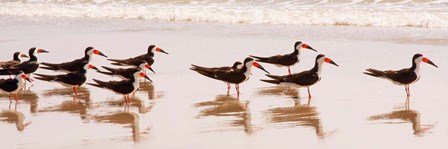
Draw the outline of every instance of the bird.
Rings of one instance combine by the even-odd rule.
[[[107,82],[95,79],[92,80],[96,83],[86,83],[88,84],[97,87],[106,89],[111,90],[117,93],[124,95],[124,98],[127,105],[131,104],[130,103],[130,99],[129,95],[136,91],[140,86],[139,81],[139,77],[143,77],[149,80],[150,80],[148,76],[140,70],[136,70],[133,72],[133,76],[131,79],[118,81],[109,81]]]
[[[169,54],[162,49],[154,45],[150,45],[147,50],[147,53],[134,57],[126,59],[109,59],[107,60],[112,61],[111,65],[124,66],[131,65],[136,66],[140,65],[140,61],[143,60],[147,62],[148,64],[152,66],[154,62],[153,56],[154,58],[154,52],[159,52],[167,54]]]
[[[0,70],[0,75],[8,75],[19,74],[21,70],[22,71],[30,77],[30,74],[35,72],[39,67],[39,64],[37,54],[40,53],[49,53],[49,52],[43,49],[34,47],[29,49],[29,54],[30,58],[29,60],[16,65],[11,66],[7,68],[1,69]]]
[[[21,58],[28,58],[28,56],[24,54],[23,54],[20,52],[15,52],[13,55],[13,60],[8,61],[0,62],[0,67],[4,68],[8,68],[14,65],[16,65],[20,63],[21,61],[20,57]]]
[[[300,51],[303,47],[304,48],[317,52],[317,51],[307,44],[304,43],[300,41],[296,41],[294,45],[294,50],[292,53],[288,54],[280,55],[276,55],[268,57],[263,57],[251,55],[249,55],[257,60],[255,61],[266,63],[273,64],[279,67],[286,66],[288,67],[288,74],[291,74],[291,70],[290,67],[300,62]]]
[[[423,62],[427,63],[437,68],[439,67],[436,65],[430,60],[419,53],[416,53],[412,58],[412,65],[410,68],[406,68],[399,70],[387,70],[383,71],[371,68],[366,69],[367,72],[364,72],[364,74],[369,75],[375,77],[386,79],[397,85],[403,85],[405,86],[405,90],[408,97],[410,96],[410,92],[409,85],[417,82],[420,78],[421,77],[420,72],[420,63]]]
[[[129,79],[133,78],[133,73],[138,70],[143,70],[148,69],[154,72],[152,68],[150,66],[146,61],[141,61],[141,64],[136,68],[112,68],[104,66],[101,67],[105,69],[109,72],[101,71],[97,71],[97,72],[108,75],[120,77],[122,79]]]
[[[78,94],[76,87],[78,87],[84,84],[86,81],[87,80],[86,75],[88,69],[91,69],[100,70],[91,64],[87,61],[85,61],[80,64],[83,69],[82,69],[76,72],[66,73],[68,74],[54,75],[48,75],[35,73],[36,77],[35,78],[39,80],[51,82],[56,82],[60,83],[65,86],[72,86],[76,97]]]
[[[11,95],[15,94],[15,99],[17,103],[18,99],[17,93],[24,87],[25,81],[27,81],[31,82],[31,81],[27,75],[22,71],[20,71],[16,77],[12,79],[11,78],[7,79],[0,79],[0,90],[9,94],[9,98],[10,102],[12,102],[11,97]]]
[[[238,69],[226,70],[218,70],[220,69],[215,70],[211,69],[201,69],[201,67],[195,67],[195,65],[193,65],[190,69],[197,72],[202,75],[218,80],[225,82],[228,86],[227,95],[229,95],[230,85],[231,84],[235,84],[235,86],[237,93],[237,97],[241,96],[240,95],[239,84],[240,84],[248,80],[251,74],[251,70],[252,66],[254,66],[266,72],[266,73],[270,73],[266,70],[258,63],[252,58],[251,57],[247,57],[244,61],[242,68]]]
[[[105,55],[97,49],[96,49],[93,47],[87,47],[85,50],[83,58],[78,59],[68,62],[60,63],[56,64],[43,62],[40,64],[45,65],[39,68],[41,68],[49,70],[59,71],[63,71],[68,73],[72,72],[76,72],[82,69],[83,66],[81,65],[84,61],[91,62],[93,55],[99,55],[107,58],[107,56]]]
[[[339,65],[337,64],[331,59],[327,57],[323,54],[318,54],[320,55],[317,55],[315,60],[315,64],[313,68],[309,70],[287,75],[279,76],[281,75],[265,75],[273,79],[269,80],[263,79],[261,81],[269,83],[291,85],[299,88],[302,87],[307,87],[308,93],[308,98],[311,99],[312,97],[310,91],[310,86],[314,85],[315,84],[321,80],[321,75],[323,64],[324,62],[332,64],[339,67]]]

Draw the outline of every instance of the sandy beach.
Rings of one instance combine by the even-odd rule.
[[[148,73],[153,83],[141,82],[142,87],[131,99],[131,106],[127,110],[122,96],[109,91],[85,85],[80,90],[80,95],[74,99],[72,90],[59,84],[35,80],[29,88],[19,94],[20,102],[10,104],[6,94],[0,94],[0,148],[243,148],[248,149],[279,148],[442,148],[447,145],[448,121],[445,115],[448,111],[448,96],[444,94],[448,86],[448,62],[445,58],[448,54],[448,28],[333,26],[232,23],[131,19],[102,19],[0,16],[0,38],[1,60],[10,60],[14,51],[27,52],[30,47],[39,47],[51,52],[39,55],[39,61],[55,63],[69,61],[83,56],[84,49],[88,46],[93,46],[111,58],[125,58],[145,53],[148,45],[155,44],[170,54],[156,53],[153,68],[156,73]],[[271,55],[292,52],[295,41],[304,41],[319,52],[303,49],[301,63],[292,67],[293,73],[313,68],[316,54],[325,54],[341,66],[324,65],[322,81],[310,88],[313,95],[310,103],[305,88],[298,89],[273,85],[258,80],[267,78],[261,70],[253,68],[250,80],[240,85],[242,94],[238,99],[233,85],[230,96],[226,96],[226,84],[204,77],[189,69],[191,63],[203,66],[218,66],[231,65],[236,60],[242,61],[249,55]],[[422,77],[416,84],[411,85],[410,109],[405,108],[406,94],[403,86],[398,86],[386,81],[362,74],[365,68],[398,69],[410,67],[412,55],[422,53],[440,67],[423,64],[421,69]],[[261,63],[271,74],[285,75],[288,69]],[[119,80],[90,70],[87,83],[93,78],[104,80]],[[94,57],[93,64],[97,66],[111,66],[104,57]],[[38,73],[55,74],[61,73],[39,69]]]

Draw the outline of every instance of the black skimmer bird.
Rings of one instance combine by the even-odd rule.
[[[133,65],[134,66],[139,66],[141,62],[139,61],[143,60],[146,61],[149,65],[153,65],[154,61],[153,57],[155,52],[159,52],[167,54],[169,54],[160,48],[154,45],[150,45],[148,48],[147,53],[132,58],[124,59],[108,59],[108,60],[113,62],[110,64],[121,66]]]
[[[132,78],[128,80],[116,81],[107,81],[109,82],[101,81],[96,79],[92,79],[96,82],[95,84],[91,83],[87,83],[87,84],[101,88],[103,88],[108,89],[120,94],[124,95],[125,100],[128,105],[130,104],[130,99],[129,95],[135,92],[140,86],[139,81],[139,77],[143,77],[149,80],[150,80],[148,76],[140,70],[136,70],[133,74],[133,76]]]
[[[29,76],[30,74],[34,72],[39,68],[39,64],[37,56],[38,53],[48,53],[48,51],[38,48],[36,48],[34,47],[29,50],[29,54],[30,58],[29,60],[16,65],[3,69],[0,70],[0,75],[8,75],[19,74],[21,70],[22,71]]]
[[[25,83],[25,81],[27,81],[31,82],[31,81],[26,74],[22,71],[20,71],[18,75],[13,79],[0,79],[0,90],[4,92],[9,93],[9,99],[11,103],[11,95],[14,94],[16,102],[18,101],[17,93],[24,87]]]
[[[294,45],[294,50],[292,53],[288,54],[280,55],[276,55],[268,57],[262,57],[250,55],[252,57],[256,59],[256,61],[273,64],[279,67],[286,66],[288,67],[288,74],[292,74],[291,73],[290,67],[300,62],[300,50],[303,48],[309,49],[314,51],[317,52],[317,50],[313,49],[313,48],[306,44],[301,42],[302,41],[297,41]]]
[[[68,73],[69,74],[54,75],[37,74],[39,73],[34,74],[38,77],[35,78],[43,81],[56,82],[60,83],[65,86],[72,86],[75,94],[75,97],[78,93],[76,87],[80,86],[85,83],[86,79],[86,74],[88,69],[91,69],[100,70],[94,66],[90,64],[86,61],[85,61],[81,63],[81,65],[82,69],[80,71]]]
[[[21,60],[20,58],[28,58],[28,56],[24,54],[23,54],[20,52],[15,52],[13,55],[13,60],[8,61],[0,62],[0,67],[4,68],[8,68],[15,65],[20,64]]]
[[[322,66],[324,62],[332,64],[336,66],[338,66],[334,61],[322,54],[319,54],[316,58],[315,62],[315,66],[312,69],[298,73],[287,75],[282,76],[270,75],[266,75],[269,77],[273,79],[274,80],[260,80],[262,81],[275,84],[279,84],[292,85],[296,87],[307,87],[308,91],[308,96],[310,100],[312,97],[310,91],[310,86],[311,86],[320,81],[321,78]]]
[[[427,63],[434,66],[438,68],[439,67],[432,62],[432,61],[425,57],[421,54],[415,54],[412,59],[412,65],[410,68],[406,68],[399,70],[390,70],[382,71],[370,68],[365,70],[368,71],[363,73],[365,74],[376,77],[386,79],[397,85],[404,85],[407,96],[411,96],[410,95],[409,85],[414,83],[418,81],[420,78],[420,63],[423,62]]]
[[[56,64],[42,62],[41,64],[46,66],[39,67],[41,68],[49,70],[59,71],[72,72],[76,72],[82,69],[83,69],[82,63],[85,61],[90,62],[92,61],[93,55],[99,55],[107,58],[107,56],[103,54],[103,53],[93,47],[87,47],[84,52],[85,56],[82,58],[78,59],[68,62]]]
[[[240,94],[239,88],[239,84],[240,84],[248,80],[251,74],[251,70],[252,66],[254,66],[268,73],[270,73],[263,68],[263,67],[252,58],[249,57],[244,60],[243,66],[241,69],[229,70],[225,70],[215,69],[217,70],[211,69],[201,69],[201,67],[195,67],[195,65],[193,65],[190,69],[199,73],[205,76],[218,80],[225,82],[228,86],[228,89],[227,94],[229,94],[230,84],[235,84],[238,98]]]
[[[98,72],[103,74],[120,77],[122,79],[129,79],[133,78],[133,73],[136,71],[140,70],[144,70],[148,69],[154,72],[152,68],[150,66],[146,61],[141,61],[141,64],[136,68],[112,68],[104,66],[101,66],[105,69],[109,71],[110,72],[98,71]]]

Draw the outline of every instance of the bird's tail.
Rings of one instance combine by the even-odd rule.
[[[199,67],[193,67],[195,66],[192,67],[189,69],[197,72],[202,75],[212,78],[215,78],[214,73],[211,72],[207,70],[203,69],[202,69]]]
[[[378,70],[370,68],[365,70],[368,71],[363,73],[374,77],[382,77],[386,74],[384,73],[386,72]]]
[[[105,83],[107,83],[102,81],[95,79],[92,80],[96,82],[96,84],[92,83],[86,83],[88,84],[96,87],[103,88],[105,87]]]
[[[267,74],[265,75],[273,79],[277,80],[281,80],[282,78],[282,76],[274,75]]]
[[[207,71],[207,68],[205,67],[200,66],[192,64],[190,65],[193,66],[189,69],[196,71]]]
[[[123,60],[117,59],[106,59],[113,62],[110,64],[120,66],[124,66],[123,62],[124,64]]]
[[[44,81],[54,81],[56,78],[56,76],[48,75],[40,74],[36,73],[34,74],[38,77],[35,77],[36,79]]]
[[[58,65],[56,64],[54,64],[42,62],[41,64],[46,66],[42,66],[38,68],[40,68],[50,70],[59,70]]]
[[[252,57],[256,59],[256,61],[263,62],[268,62],[269,58],[256,56],[250,55],[248,56]]]
[[[113,73],[114,71],[114,69],[109,67],[103,66],[101,67]]]
[[[279,84],[282,82],[279,80],[266,80],[262,79],[259,81],[261,81],[274,84]]]

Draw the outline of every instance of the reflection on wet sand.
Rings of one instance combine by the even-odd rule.
[[[296,99],[300,97],[298,89],[294,87],[282,85],[278,85],[276,86],[264,87],[259,89],[258,92],[259,95],[268,95],[273,96],[271,95],[280,96],[285,95],[292,98]]]
[[[39,110],[39,112],[67,112],[71,113],[78,114],[80,115],[81,119],[85,120],[87,115],[88,109],[91,108],[90,95],[90,91],[86,88],[82,87],[78,87],[78,94],[76,97],[74,96],[68,100],[62,102],[62,104],[50,107],[49,107]],[[46,96],[62,96],[74,94],[72,88],[59,88],[61,89],[56,89],[45,91],[43,95]]]
[[[152,83],[150,82],[140,82],[140,87],[138,91],[141,92],[147,92],[148,96],[149,101],[150,100],[159,99],[163,97],[163,94],[159,93],[157,93],[154,91],[154,87]]]
[[[422,136],[432,128],[435,126],[431,125],[421,125],[420,120],[420,114],[419,112],[414,110],[410,110],[409,107],[408,102],[406,102],[406,108],[401,108],[391,112],[392,113],[388,113],[377,115],[371,116],[368,118],[370,121],[374,121],[383,120],[385,124],[397,124],[408,123],[412,123],[413,134],[417,136]],[[403,122],[394,122],[389,120],[396,120],[405,121]],[[408,101],[409,99],[405,100]]]
[[[195,107],[200,108],[206,108],[202,110],[201,110],[198,116],[199,118],[208,117],[206,116],[228,117],[235,117],[231,122],[224,124],[227,126],[233,127],[237,127],[241,126],[244,127],[244,132],[245,130],[246,134],[251,134],[252,132],[251,116],[250,111],[248,107],[248,102],[242,102],[236,98],[231,96],[223,95],[217,95],[214,101],[208,101],[195,104]]]
[[[146,106],[145,102],[139,98],[139,97],[135,95],[131,95],[130,98],[130,107],[137,107],[140,114],[144,114],[150,112],[154,104],[149,104],[151,105]],[[123,99],[113,99],[115,100],[110,100],[106,101],[106,103],[108,106],[121,107],[125,105],[125,101],[124,103]],[[99,104],[103,104],[105,103],[101,103]]]
[[[17,103],[11,103],[15,105],[13,106],[15,107],[11,108],[11,104],[10,103],[9,110],[4,110],[0,112],[0,121],[3,121],[9,123],[13,123],[16,125],[17,131],[24,131],[24,130],[27,126],[31,124],[31,122],[25,122],[25,117],[22,112],[17,111]]]
[[[88,88],[82,87],[77,87],[78,95],[76,96],[74,96],[73,89],[70,87],[66,87],[68,88],[58,88],[50,90],[48,90],[44,91],[43,96],[47,97],[52,96],[66,96],[70,95],[74,97],[74,98],[79,100],[83,100],[87,102],[90,102],[90,92]]]
[[[94,121],[101,123],[108,123],[124,125],[130,125],[130,126],[132,130],[133,141],[137,143],[140,139],[140,133],[139,116],[138,114],[133,112],[129,112],[128,110],[125,110],[125,112],[118,112],[107,115],[101,116],[93,116]],[[124,126],[127,127],[129,126]]]
[[[293,100],[294,102],[294,106],[290,107],[281,107],[270,109],[267,111],[267,115],[269,118],[269,122],[275,124],[281,124],[281,126],[289,127],[302,126],[311,127],[315,129],[315,132],[317,136],[321,139],[325,138],[329,133],[324,133],[321,121],[319,117],[319,113],[317,112],[317,108],[314,106],[305,105],[300,103],[300,100]]]
[[[28,90],[22,90],[21,92],[20,90],[18,97],[19,95],[19,100],[24,101],[30,104],[30,113],[36,114],[37,113],[38,101],[39,97],[38,96],[35,92]],[[0,98],[8,98],[8,95],[6,94],[0,94]]]

